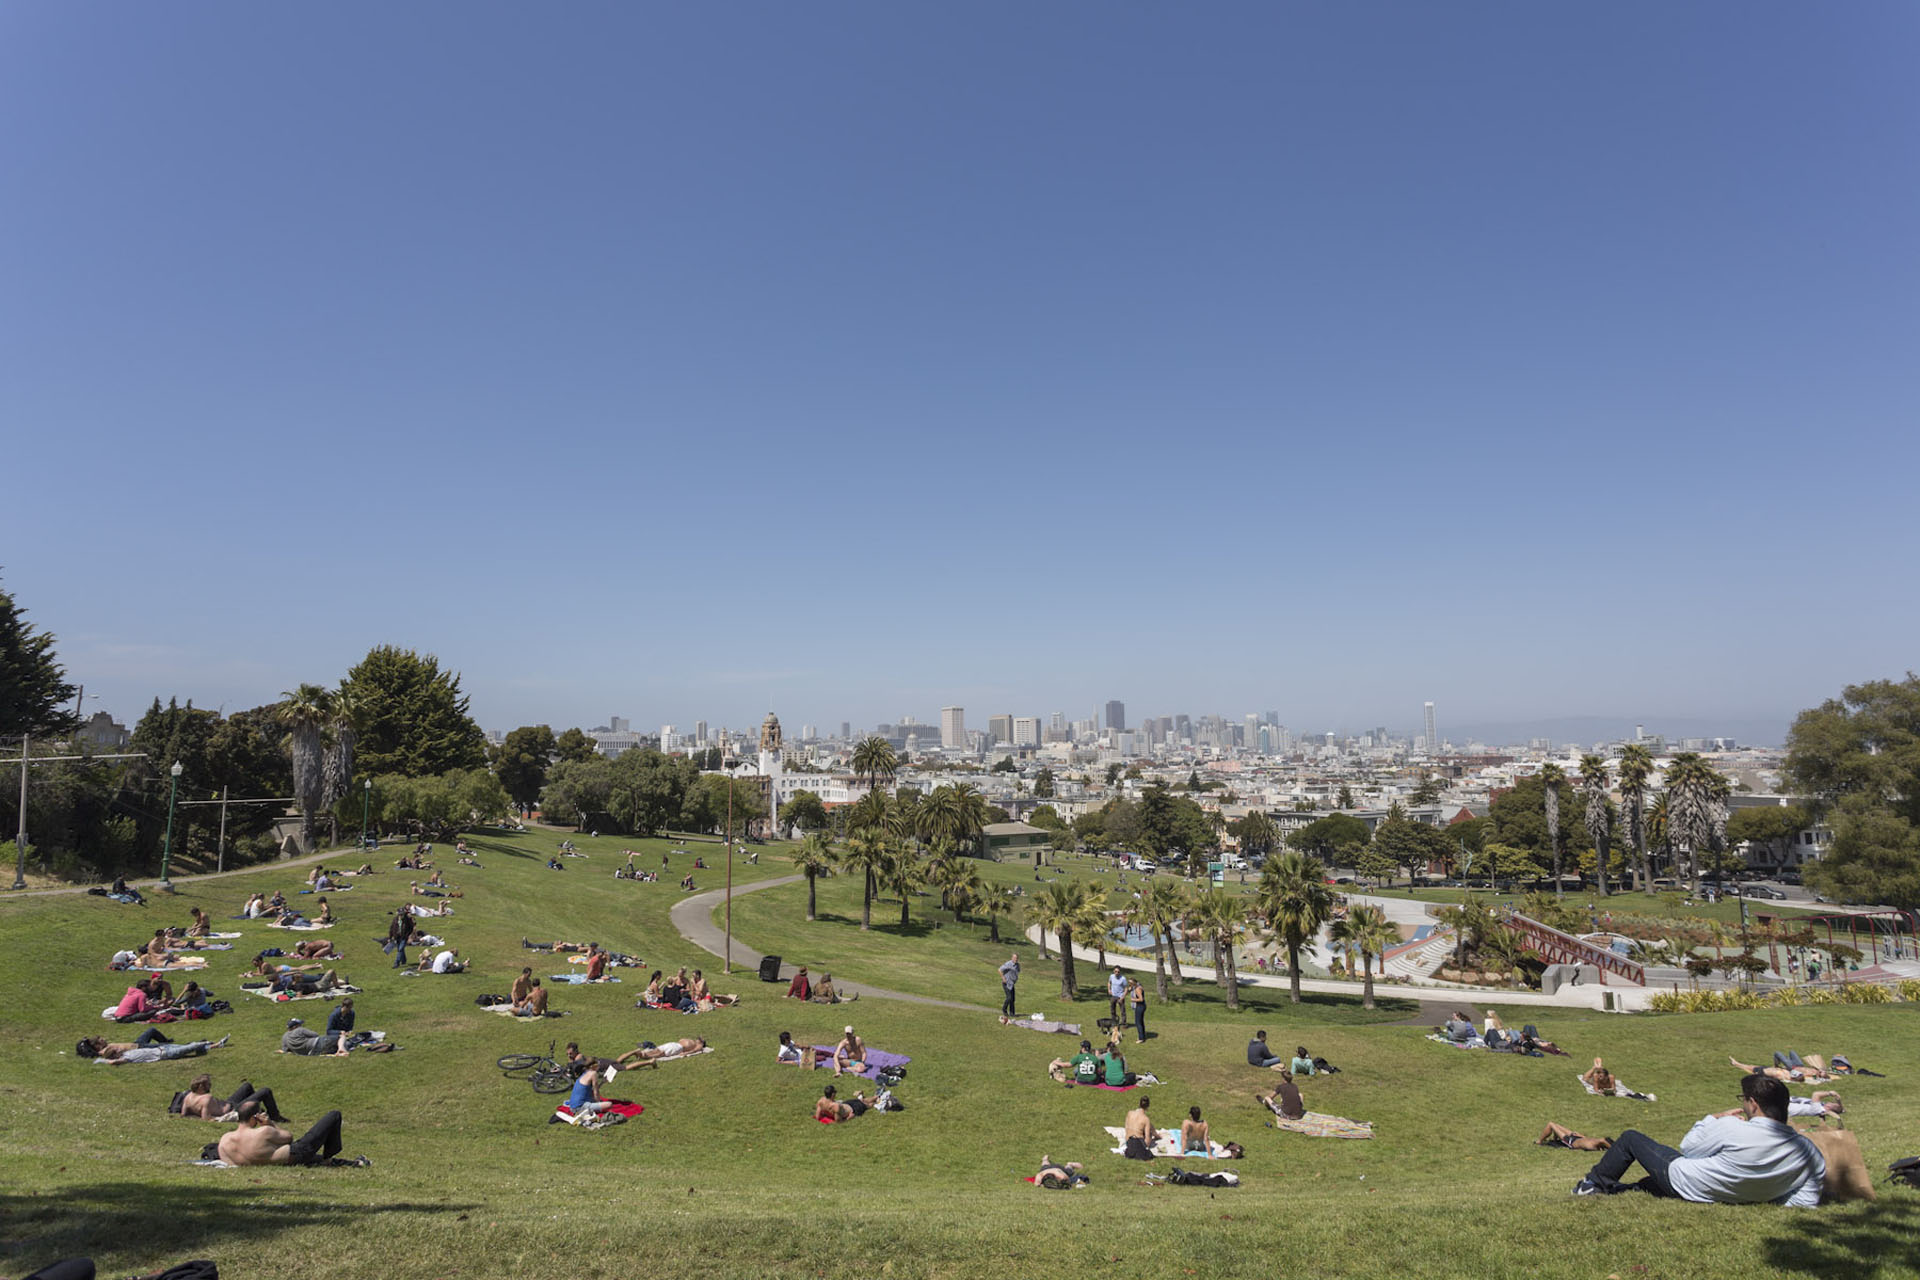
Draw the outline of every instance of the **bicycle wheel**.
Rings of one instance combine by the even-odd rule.
[[[535,1070],[529,1078],[534,1092],[545,1094],[556,1094],[568,1091],[573,1083],[573,1078],[567,1071],[556,1069]]]
[[[504,1073],[510,1076],[516,1076],[530,1071],[547,1060],[544,1055],[522,1053],[502,1056],[497,1060],[497,1064]]]

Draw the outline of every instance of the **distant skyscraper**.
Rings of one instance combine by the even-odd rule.
[[[1119,700],[1111,700],[1106,703],[1106,727],[1113,731],[1125,731],[1126,723],[1124,703]]]
[[[1051,715],[1050,728],[1055,731],[1065,731],[1068,727],[1064,711],[1056,711]]]
[[[946,749],[964,749],[967,743],[964,708],[957,706],[951,706],[941,709],[941,746]]]
[[[1040,745],[1040,721],[1038,717],[1014,717],[1012,721],[1011,740],[1015,746],[1031,747]]]
[[[1427,701],[1424,705],[1424,721],[1425,749],[1430,754],[1436,753],[1440,747],[1437,731],[1435,704],[1431,701]]]
[[[702,748],[707,747],[708,725],[704,720],[698,720],[695,725],[694,736],[696,746]]]
[[[1192,726],[1190,716],[1182,714],[1173,717],[1173,737],[1178,740],[1190,739],[1192,735]]]
[[[988,737],[991,744],[1008,743],[1013,742],[1013,717],[1009,715],[996,715],[988,718]]]
[[[851,740],[851,727],[850,722],[842,721],[840,727],[840,740],[847,741]]]
[[[628,732],[630,728],[629,721],[625,718],[615,716],[609,718],[609,728],[615,732]]]

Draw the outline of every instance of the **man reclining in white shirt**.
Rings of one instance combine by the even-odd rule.
[[[1771,1203],[1811,1208],[1820,1202],[1826,1170],[1824,1159],[1812,1142],[1788,1124],[1789,1094],[1784,1082],[1753,1073],[1741,1079],[1741,1107],[1701,1119],[1689,1132],[1677,1152],[1634,1130],[1626,1130],[1574,1190],[1575,1195],[1613,1194],[1638,1188],[1662,1196],[1704,1203]],[[1647,1173],[1636,1185],[1619,1181],[1636,1161]]]

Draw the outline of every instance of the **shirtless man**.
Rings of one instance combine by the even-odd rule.
[[[863,1094],[858,1094],[844,1102],[837,1099],[837,1088],[830,1082],[825,1088],[822,1096],[816,1103],[813,1114],[816,1119],[824,1119],[837,1122],[844,1122],[865,1114],[870,1105],[864,1098]]]
[[[1083,1165],[1079,1162],[1070,1161],[1063,1164],[1052,1162],[1049,1156],[1043,1155],[1034,1183],[1035,1188],[1064,1189],[1087,1184],[1089,1180],[1083,1173]]]
[[[192,1080],[180,1104],[180,1115],[187,1117],[219,1122],[235,1117],[242,1106],[251,1101],[275,1124],[286,1123],[286,1118],[279,1111],[271,1089],[254,1089],[250,1082],[243,1082],[230,1098],[222,1098],[212,1092],[210,1076],[203,1073]]]
[[[531,967],[523,967],[521,975],[515,979],[510,988],[509,1003],[517,1006],[526,1002],[534,984]]]
[[[202,1041],[180,1044],[148,1041],[144,1043],[109,1043],[102,1037],[88,1037],[79,1041],[76,1047],[77,1056],[112,1066],[146,1063],[203,1055],[211,1049],[228,1046],[229,1036],[214,1042]],[[142,1040],[148,1039],[143,1032]]]
[[[269,1123],[256,1103],[242,1105],[240,1125],[221,1137],[218,1146],[218,1156],[229,1164],[240,1166],[270,1165],[310,1165],[331,1162],[341,1150],[342,1115],[338,1110],[327,1112],[307,1133],[296,1139],[290,1133]],[[371,1162],[362,1155],[352,1163],[364,1166]]]
[[[526,998],[512,1006],[514,1015],[522,1017],[542,1017],[547,1013],[548,993],[538,978],[532,978]]]
[[[692,980],[688,992],[691,998],[704,1007],[729,1007],[738,1003],[740,997],[736,994],[712,994],[701,970],[695,969],[692,974]]]
[[[620,1056],[616,1061],[619,1066],[629,1068],[637,1064],[668,1060],[701,1052],[708,1046],[704,1038],[690,1037],[679,1040],[671,1041],[651,1047],[641,1047]]]
[[[211,923],[210,918],[204,910],[198,907],[192,907],[191,911],[193,922],[187,931],[189,937],[205,938],[211,934]]]
[[[853,1026],[848,1025],[843,1028],[843,1035],[833,1051],[833,1073],[836,1077],[843,1074],[843,1061],[845,1070],[863,1071],[866,1067],[866,1047],[863,1040],[855,1033]]]
[[[1804,1063],[1799,1066],[1753,1066],[1740,1063],[1730,1056],[1730,1063],[1747,1075],[1760,1074],[1788,1083],[1824,1082],[1833,1078],[1826,1071],[1811,1063]]]
[[[1127,1114],[1123,1128],[1124,1148],[1123,1155],[1128,1159],[1148,1160],[1153,1158],[1152,1148],[1155,1140],[1155,1133],[1149,1114],[1150,1096],[1143,1095],[1139,1100],[1138,1106]]]
[[[304,960],[338,959],[343,957],[330,940],[322,939],[310,939],[295,944],[289,954],[292,958]]]

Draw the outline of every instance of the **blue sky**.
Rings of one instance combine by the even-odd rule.
[[[1920,187],[1913,75],[1920,11],[1908,3],[1620,5],[500,4],[8,5],[0,16],[0,428],[11,481],[0,573],[95,701],[130,716],[156,694],[243,707],[342,672],[373,643],[412,645],[462,671],[481,723],[749,723],[773,705],[788,723],[1067,711],[1122,697],[1134,715],[1278,709],[1291,726],[1411,726],[1427,697],[1454,723],[1571,715],[1771,719],[1914,663]]]

